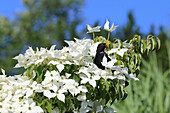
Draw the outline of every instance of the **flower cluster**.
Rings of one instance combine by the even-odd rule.
[[[137,50],[133,50],[135,42],[138,39],[135,38],[130,41],[132,43],[122,42],[119,39],[114,42],[107,40],[103,37],[98,37],[94,37],[93,36],[94,40],[89,39],[85,39],[80,40],[75,38],[74,41],[64,41],[69,45],[66,47],[64,47],[60,50],[55,49],[55,44],[50,49],[44,48],[36,48],[36,51],[31,47],[28,48],[24,54],[20,54],[13,58],[19,62],[15,66],[16,69],[22,67],[27,70],[21,75],[9,76],[8,78],[5,74],[5,72],[2,68],[2,73],[3,73],[0,77],[0,111],[7,112],[18,112],[29,113],[33,112],[37,113],[44,112],[56,113],[61,112],[76,112],[85,113],[90,111],[93,112],[105,112],[109,113],[115,111],[107,106],[108,103],[112,104],[116,98],[119,101],[124,100],[127,95],[125,88],[126,86],[126,82],[132,79],[139,80],[136,76],[136,70],[140,69],[140,63],[141,59],[140,54],[135,53]],[[101,63],[106,69],[99,69],[94,62],[96,56],[96,52],[97,48],[100,43],[109,43],[111,44],[107,48],[106,54],[109,56],[104,55]],[[109,40],[110,33],[118,27],[113,24],[111,28],[109,28],[109,22],[107,19],[103,29],[108,31],[108,38]],[[88,33],[100,32],[100,26],[95,27],[93,28],[89,25],[87,25]],[[111,59],[109,62],[107,59],[108,56]],[[146,49],[141,50],[145,51]],[[144,41],[141,42],[145,43]]]
[[[87,84],[91,85],[93,89],[100,86],[97,86],[97,81],[102,80],[102,79],[106,81],[109,80],[118,80],[123,85],[125,85],[125,81],[126,79],[130,79],[139,80],[134,75],[130,73],[129,75],[128,70],[128,68],[123,65],[115,65],[117,62],[116,55],[123,57],[124,53],[128,51],[128,48],[113,48],[108,51],[109,57],[113,59],[109,62],[108,63],[106,57],[103,58],[103,62],[101,63],[108,69],[103,70],[99,69],[93,62],[93,60],[95,56],[97,47],[100,42],[96,42],[96,44],[93,40],[87,39],[80,40],[78,39],[74,39],[77,41],[65,41],[68,45],[68,47],[64,47],[63,49],[59,50],[55,49],[55,45],[50,48],[49,50],[46,48],[41,48],[40,51],[37,47],[37,51],[34,51],[30,46],[28,50],[27,49],[24,55],[20,54],[20,55],[15,57],[14,59],[18,60],[18,64],[16,64],[15,68],[19,67],[23,67],[27,69],[29,67],[33,65],[39,66],[42,65],[51,65],[56,66],[56,69],[50,71],[46,69],[46,73],[42,76],[44,76],[44,78],[41,83],[38,87],[34,86],[35,92],[42,92],[44,96],[50,99],[57,97],[58,100],[63,102],[65,103],[66,94],[71,93],[73,97],[77,97],[78,100],[83,102],[87,99],[86,94],[88,92],[88,88],[86,87],[86,83]],[[70,66],[72,65],[79,66],[79,70],[78,70],[73,73],[70,73],[64,70],[67,70],[65,69],[68,65]],[[77,77],[79,77],[79,81],[73,78],[74,73]],[[114,73],[111,71],[114,70]]]
[[[74,41],[65,41],[69,46],[70,47],[65,47],[61,50],[55,50],[55,45],[52,46],[49,50],[46,48],[40,48],[40,51],[37,47],[37,49],[35,52],[30,46],[28,50],[27,49],[24,55],[22,54],[17,55],[19,56],[14,57],[14,59],[18,60],[18,64],[16,64],[15,68],[22,67],[27,68],[31,65],[33,64],[36,65],[40,65],[44,64],[51,65],[49,64],[57,65],[58,68],[60,72],[64,69],[64,64],[69,64],[83,65],[87,65],[90,63],[92,63],[92,59],[91,56],[95,56],[97,45],[98,43],[93,44],[95,43],[92,40],[88,39],[84,39],[83,41],[78,39],[74,39],[76,40],[76,44]]]
[[[26,76],[17,75],[13,76],[9,76],[8,78],[6,74],[5,76],[5,72],[2,68],[2,71],[3,75],[0,75],[0,109],[1,113],[6,113],[10,112],[17,113],[23,112],[24,113],[34,113],[32,112],[42,113],[43,111],[44,110],[40,107],[35,105],[37,104],[30,98],[27,97],[31,97],[29,96],[33,95],[33,91],[39,89],[38,86],[38,85],[35,80],[34,82]]]

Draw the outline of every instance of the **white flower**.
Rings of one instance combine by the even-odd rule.
[[[110,29],[109,26],[109,22],[107,18],[106,21],[106,22],[104,26],[104,29],[110,32],[114,31],[118,26],[119,25],[115,26],[114,27],[114,22],[111,27]]]
[[[44,90],[44,94],[43,92],[44,96],[45,96],[49,98],[49,99],[55,97],[56,95],[57,94],[50,92],[52,91],[46,90]]]
[[[55,93],[51,93],[55,98],[56,95],[57,97],[60,101],[66,102],[65,101],[65,97],[64,93],[68,91],[63,88],[59,88],[59,86],[55,85],[54,84],[51,88],[54,92]],[[54,96],[54,95],[55,95],[55,96]]]
[[[64,89],[69,90],[70,93],[74,96],[75,96],[81,92],[82,91],[83,92],[87,92],[87,88],[84,86],[79,86],[79,83],[72,79],[65,79],[64,81],[65,85],[63,87]]]
[[[104,109],[106,112],[107,113],[114,113],[118,111],[116,111],[112,108],[107,107]]]
[[[25,92],[23,90],[17,89],[15,92],[15,94],[13,94],[12,101],[19,102],[21,100],[19,98],[24,96]]]
[[[26,60],[24,55],[20,54],[19,55],[13,58],[13,59],[18,60],[18,62],[15,66],[14,68],[17,68],[22,67],[26,68],[27,66]]]
[[[62,64],[58,64],[57,67],[60,73],[64,68],[64,65]]]
[[[100,30],[101,26],[91,27],[90,25],[86,24],[87,26],[88,32],[87,33],[100,32]]]
[[[91,57],[92,55],[94,57],[96,54],[97,46],[102,42],[97,42],[93,44],[92,44],[88,50]]]
[[[5,70],[3,69],[1,69],[2,73],[2,75],[0,75],[0,82],[2,82],[6,80]]]
[[[14,107],[7,102],[0,102],[0,107],[1,105],[0,110],[1,113],[6,113],[13,112],[14,111]]]
[[[118,48],[114,48],[110,50],[109,49],[108,54],[116,53],[122,57],[123,57],[124,53],[129,49],[125,48],[121,48],[123,49]]]
[[[135,75],[131,74],[127,75],[127,76],[130,80],[131,78],[135,80],[135,81],[138,80],[139,80]]]
[[[35,101],[34,103],[32,99],[29,100],[25,100],[23,103],[25,104],[22,104],[22,105],[21,109],[22,107],[22,112],[27,113],[43,113],[43,109],[41,107],[37,106],[36,107]]]
[[[64,40],[68,45],[70,47],[71,47],[76,43],[74,41],[70,41]]]
[[[117,75],[113,75],[115,76],[106,76],[106,79],[112,79],[110,80],[116,79],[121,80],[125,80],[125,76]]]
[[[96,107],[96,113],[104,111],[103,110],[103,105],[100,105]]]
[[[128,48],[130,48],[134,46],[129,43],[128,44],[126,39],[123,43],[123,47]]]
[[[4,102],[7,102],[11,100],[12,96],[12,91],[8,91],[7,97],[5,98]]]
[[[36,81],[35,80],[32,84],[28,85],[28,88],[26,88],[26,98],[30,97],[33,93],[33,91],[38,90],[41,88],[38,86]]]
[[[84,101],[82,102],[81,103],[81,107],[79,111],[79,113],[86,113],[92,110],[90,107],[92,107],[91,102],[89,105],[89,102]]]
[[[78,96],[77,98],[79,101],[83,101],[86,100],[86,93],[82,93],[84,94]]]
[[[81,84],[85,84],[85,83],[89,82],[89,84],[93,86],[94,89],[96,86],[96,80],[99,80],[100,78],[100,76],[98,75],[92,75],[88,72],[87,71],[86,69],[83,70],[85,71],[81,72],[85,74],[80,74],[80,78],[82,79],[81,82]]]
[[[107,62],[107,60],[106,56],[104,56],[102,62],[101,62],[103,66],[104,66],[111,69],[113,66],[117,61],[116,59],[112,59],[111,61]]]
[[[5,70],[1,68],[1,71],[4,76],[5,74]]]

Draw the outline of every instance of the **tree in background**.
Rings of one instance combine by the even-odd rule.
[[[9,21],[6,17],[1,17],[0,20],[0,67],[8,71],[9,70],[13,70],[9,73],[16,73],[12,68],[16,63],[12,58],[23,51],[24,50],[28,48],[28,46],[37,47],[48,47],[54,44],[56,44],[58,49],[64,46],[64,41],[65,39],[70,40],[75,37],[79,37],[77,32],[76,31],[77,26],[82,22],[81,13],[81,8],[84,2],[83,1],[75,0],[42,0],[23,0],[23,5],[25,6],[26,10],[26,11],[19,14],[13,21]]]

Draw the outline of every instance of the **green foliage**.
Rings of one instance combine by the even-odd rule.
[[[115,105],[114,107],[116,107],[118,112],[123,113],[147,113],[169,113],[170,111],[170,106],[169,108],[170,102],[170,89],[169,85],[170,81],[169,82],[170,74],[170,69],[167,70],[163,72],[163,70],[159,67],[161,67],[158,63],[157,61],[161,61],[163,59],[157,59],[157,54],[156,56],[155,51],[153,54],[149,55],[149,62],[145,60],[142,61],[143,66],[142,67],[141,72],[139,77],[140,81],[137,82],[131,81],[130,84],[131,85],[126,88],[127,89],[128,95],[127,99],[123,102]],[[169,48],[169,45],[166,47]]]
[[[87,82],[83,85],[87,88],[88,92],[86,92],[86,100],[94,101],[98,101],[100,104],[104,99],[106,105],[108,104],[111,105],[115,102],[114,101],[120,102],[127,98],[127,92],[126,92],[125,87],[122,83],[121,84],[122,80],[116,79],[108,79],[102,78],[102,75],[98,75],[101,77],[100,79],[95,81],[96,83],[96,87],[94,87],[88,82]],[[64,69],[62,71],[58,70],[57,65],[48,64],[48,60],[51,61],[48,57],[40,64],[36,64],[30,65],[24,73],[23,75],[33,79],[34,80],[41,84],[46,78],[47,77],[46,72],[48,71],[50,72],[55,70],[56,72],[60,72],[60,73],[61,79],[72,79],[78,83],[78,84],[82,84],[81,81],[82,79],[78,73],[81,67],[85,68],[84,67],[84,65],[68,64],[63,64]],[[64,111],[69,112],[74,110],[80,107],[80,101],[78,101],[77,96],[72,95],[71,92],[66,92],[64,93],[65,97],[65,104],[64,102],[59,100],[57,96],[53,98],[48,99],[48,97],[44,97],[42,93],[35,92],[35,96],[32,97],[35,102],[44,110],[48,112],[50,112],[57,107],[62,112]],[[141,43],[142,45],[140,36],[135,35],[130,42],[131,45],[126,48],[131,51],[126,51],[123,57],[122,57],[116,53],[112,53],[115,57],[117,59],[117,63],[113,64],[118,66],[123,65],[129,69],[129,73],[134,74],[137,76],[140,68],[141,58],[141,54],[140,49]],[[113,43],[100,36],[95,38],[95,42],[99,42],[110,43],[110,46],[106,49],[110,50],[114,48],[118,48],[119,50],[124,48],[125,44],[120,39],[116,39]],[[151,45],[152,49],[148,49],[148,51],[153,51],[156,47],[155,43],[153,48]],[[66,73],[72,74],[67,78],[63,78],[66,77]],[[52,77],[55,75],[49,73],[48,77]],[[42,86],[44,90],[48,90],[46,86]],[[148,38],[144,41],[149,40],[153,41],[152,38]],[[145,44],[147,49],[150,45],[152,44]],[[48,78],[51,82],[52,83],[56,81],[51,81],[51,80],[52,79]],[[54,57],[51,60],[56,60]],[[111,70],[107,69],[112,74]],[[60,63],[62,64],[62,61],[58,61]],[[93,74],[90,71],[89,74]],[[156,43],[157,40],[154,39]],[[83,92],[79,93],[82,94]],[[125,43],[128,44],[130,43]]]
[[[126,52],[124,57],[122,58],[119,56],[118,56],[115,58],[119,60],[118,61],[117,65],[123,64],[129,68],[131,73],[133,73],[137,76],[138,76],[141,64],[141,57],[146,51],[147,49],[147,54],[152,51],[156,49],[160,49],[160,41],[158,37],[155,37],[149,34],[145,40],[140,37],[139,35],[135,35],[130,41],[129,43],[133,45],[130,50],[131,51]],[[127,97],[127,94],[124,88],[121,87],[123,86],[115,86],[113,92],[110,92],[111,95],[116,94],[116,96],[115,96],[111,96],[114,102],[115,97],[117,97],[117,99],[118,101],[123,100]],[[95,40],[96,42],[111,43],[108,48],[108,50],[109,50],[114,47],[115,48],[123,48],[123,43],[120,39],[116,39],[112,44],[112,42],[107,40],[103,37],[99,36],[101,37],[96,37]],[[105,85],[103,93],[105,91],[107,96],[109,99],[110,95],[107,95],[107,91],[108,92],[110,91],[106,89],[111,89],[108,87],[113,85],[109,82],[107,81]],[[107,100],[106,98],[106,102],[107,104]],[[117,85],[119,85],[118,82]],[[95,93],[97,93],[96,91]]]

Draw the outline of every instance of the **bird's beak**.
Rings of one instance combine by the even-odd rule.
[[[105,46],[109,45],[111,43],[106,43]]]

